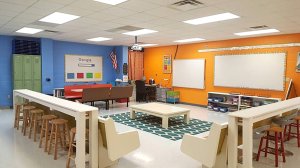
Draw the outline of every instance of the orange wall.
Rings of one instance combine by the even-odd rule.
[[[285,94],[285,91],[275,91],[252,89],[229,88],[223,87],[217,87],[213,86],[214,72],[214,55],[231,54],[244,54],[274,52],[287,52],[286,77],[288,78],[292,78],[294,82],[297,93],[297,95],[300,95],[300,72],[297,74],[295,70],[297,58],[297,53],[300,52],[300,47],[275,48],[269,49],[258,49],[252,50],[230,51],[198,53],[198,49],[217,48],[240,46],[287,43],[300,42],[300,34],[295,34],[271,36],[239,39],[210,42],[199,43],[193,44],[179,45],[177,53],[176,59],[182,59],[205,58],[206,62],[205,77],[205,89],[175,88],[173,89],[180,91],[180,100],[187,103],[203,105],[207,105],[207,92],[232,92],[250,95],[264,96],[269,97],[284,98]],[[170,87],[172,86],[172,74],[163,74],[163,55],[170,55],[174,58],[176,47],[175,45],[171,46],[165,46],[145,49],[144,56],[144,74],[148,80],[150,77],[154,78],[157,84]],[[164,81],[165,78],[170,80],[168,81]]]

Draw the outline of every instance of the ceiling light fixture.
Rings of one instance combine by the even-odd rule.
[[[147,34],[154,33],[158,31],[147,29],[139,29],[141,30],[132,31],[124,33],[122,34],[128,35],[135,36]]]
[[[235,35],[242,36],[247,36],[261,34],[272,33],[279,32],[279,30],[275,29],[266,29],[262,30],[250,31],[244,32],[234,33]]]
[[[182,22],[194,25],[204,24],[209,23],[221,21],[233,19],[238,18],[240,17],[231,13],[223,13],[221,14],[213,15],[199,18],[195,19],[187,20]]]
[[[81,16],[79,16],[68,14],[57,12],[55,12],[51,14],[39,20],[39,21],[44,22],[52,23],[57,24],[62,24],[76,19],[80,17]]]
[[[116,5],[124,2],[128,0],[93,0],[95,1],[107,4],[112,5]]]
[[[98,37],[95,38],[87,39],[88,41],[92,41],[97,42],[111,40],[112,38]]]
[[[40,32],[44,30],[40,29],[26,27],[24,27],[16,31],[18,33],[31,34],[35,34]]]
[[[177,40],[173,42],[184,43],[189,42],[202,41],[206,39],[198,38],[189,38],[191,39],[187,39]]]

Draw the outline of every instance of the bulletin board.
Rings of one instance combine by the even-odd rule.
[[[75,55],[65,55],[65,82],[91,82],[102,81],[103,75],[103,63],[102,56],[95,56]]]
[[[172,59],[171,55],[164,55],[163,58],[163,73],[168,74],[172,73]]]
[[[182,87],[189,88],[204,89],[205,87],[205,59],[177,59],[173,61],[173,83],[172,85],[176,87]]]
[[[284,91],[285,85],[286,54],[286,53],[260,53],[258,54],[251,54],[229,55],[219,55],[215,56],[214,77],[214,86],[246,88],[283,91]]]

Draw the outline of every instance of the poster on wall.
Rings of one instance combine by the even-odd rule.
[[[300,51],[297,56],[297,63],[296,68],[296,72],[300,72]]]
[[[167,73],[167,74],[172,72],[172,60],[171,55],[164,55],[163,58],[163,73]]]
[[[65,55],[65,82],[91,82],[102,81],[103,76],[102,67],[102,57],[100,56],[95,56],[75,55]]]

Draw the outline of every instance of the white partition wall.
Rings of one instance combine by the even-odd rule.
[[[205,85],[204,86],[205,74],[205,59],[178,59],[173,61],[173,86],[178,87],[194,88],[199,89],[204,89]]]
[[[283,91],[284,89],[285,74],[286,60],[286,53],[267,53],[265,54],[252,54],[230,55],[225,55],[215,56],[214,82],[214,86],[232,87],[245,88],[262,89],[269,90],[276,90]]]

